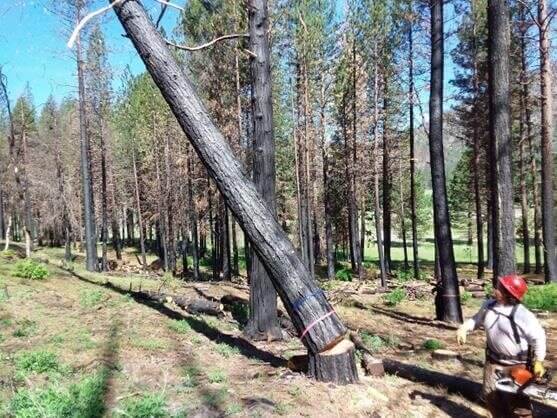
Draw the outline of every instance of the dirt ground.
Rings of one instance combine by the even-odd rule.
[[[223,318],[190,315],[172,304],[160,305],[134,299],[125,293],[130,290],[160,289],[185,296],[199,297],[199,290],[216,298],[226,294],[248,296],[244,286],[211,282],[187,283],[171,278],[150,278],[131,273],[89,274],[74,266],[64,269],[56,255],[46,252],[38,257],[48,258],[50,275],[45,281],[33,281],[12,277],[11,271],[14,260],[0,258],[0,413],[13,413],[14,395],[23,390],[35,393],[53,385],[58,388],[66,387],[104,369],[106,382],[101,397],[105,416],[146,416],[131,413],[130,404],[150,396],[157,396],[164,405],[164,416],[213,417],[430,417],[481,417],[487,415],[481,405],[462,396],[448,393],[438,380],[425,377],[419,383],[392,373],[380,378],[366,377],[360,368],[360,384],[341,386],[316,382],[285,367],[286,359],[305,350],[298,339],[291,336],[280,342],[250,343],[242,338],[241,325],[229,311]],[[348,297],[338,297],[335,308],[350,329],[359,333],[379,357],[409,365],[421,373],[435,371],[449,378],[457,376],[476,389],[481,381],[484,339],[481,332],[474,333],[465,347],[457,347],[454,328],[433,322],[432,299],[400,302],[395,308],[386,306],[381,295],[349,292]],[[39,350],[54,353],[60,365],[58,374],[20,373],[18,360],[21,354]],[[460,360],[440,361],[431,359],[431,351],[422,348],[426,340],[434,340],[462,355]],[[549,366],[555,365],[557,316],[544,316],[542,320],[550,338]],[[481,300],[473,299],[464,306],[465,316],[471,315],[480,304]],[[544,416],[557,416],[557,409],[547,409]],[[109,281],[114,288],[103,287]],[[350,286],[338,282],[338,288]]]

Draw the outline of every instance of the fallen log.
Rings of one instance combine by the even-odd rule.
[[[382,360],[374,357],[372,352],[366,347],[363,341],[358,334],[354,332],[350,332],[350,338],[356,348],[362,351],[362,366],[368,376],[380,377],[384,375],[384,369]]]
[[[194,315],[201,314],[216,316],[223,316],[224,306],[221,304],[201,299],[189,299],[184,297],[149,291],[138,291],[133,293],[134,297],[142,299],[155,301],[159,303],[173,303],[187,312]]]
[[[449,350],[443,349],[439,349],[432,351],[431,355],[433,359],[440,360],[458,360],[460,356],[457,352]]]

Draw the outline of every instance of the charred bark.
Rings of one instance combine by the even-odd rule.
[[[115,12],[146,66],[184,131],[230,206],[236,218],[248,236],[260,260],[264,265],[296,328],[310,353],[319,353],[337,345],[344,337],[346,330],[303,264],[291,243],[251,181],[244,174],[240,164],[222,135],[212,122],[189,80],[174,60],[163,39],[151,23],[147,14],[139,2],[128,0],[114,6]],[[294,303],[305,297],[302,310]]]

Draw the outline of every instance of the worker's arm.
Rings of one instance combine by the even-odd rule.
[[[524,330],[525,336],[529,345],[533,348],[534,361],[544,362],[546,355],[546,335],[544,330],[539,321],[534,314],[527,310],[527,316],[526,318],[527,322]]]
[[[471,318],[467,320],[458,328],[457,333],[457,342],[460,344],[466,344],[466,338],[468,333],[476,329],[483,323],[487,309],[487,306],[493,302],[489,299],[485,301],[479,311]]]

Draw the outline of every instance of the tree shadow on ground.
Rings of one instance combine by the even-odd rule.
[[[370,305],[365,308],[370,310],[379,314],[387,316],[397,320],[412,323],[450,330],[456,330],[458,326],[446,323],[441,322],[431,318],[415,316],[407,313],[386,309],[374,305]]]
[[[122,295],[129,295],[138,303],[151,308],[166,316],[171,319],[182,320],[186,321],[191,327],[195,331],[202,334],[209,339],[215,342],[237,347],[244,356],[266,362],[275,367],[283,367],[287,363],[285,359],[277,356],[270,352],[262,350],[252,344],[248,341],[244,339],[223,333],[216,328],[211,326],[204,321],[195,317],[183,315],[171,309],[160,303],[144,299],[140,293],[126,290],[118,287],[109,282],[101,283],[86,278],[72,271],[66,270],[68,273],[82,281],[98,286],[106,288]]]
[[[457,403],[451,400],[444,396],[436,395],[416,390],[409,395],[409,397],[414,400],[418,396],[429,401],[430,403],[446,413],[448,415],[453,417],[466,418],[479,418],[483,417],[465,406]]]
[[[442,387],[446,389],[448,393],[458,394],[475,403],[481,405],[484,403],[481,397],[482,384],[465,378],[425,369],[417,366],[396,361],[397,360],[383,359],[385,372],[418,383],[425,384],[432,387]],[[557,408],[537,402],[533,402],[537,418],[549,418],[557,416]]]

